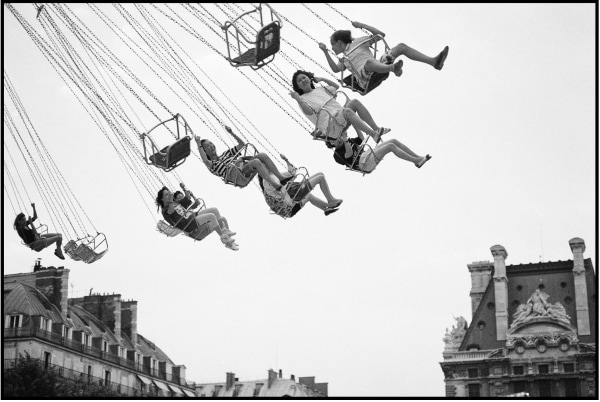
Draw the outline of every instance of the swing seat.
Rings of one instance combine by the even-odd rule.
[[[76,250],[78,247],[77,243],[73,240],[68,241],[63,248],[66,254],[72,259],[76,261],[80,261],[81,257],[77,254]]]
[[[388,78],[390,73],[375,73],[375,72],[371,74],[367,84],[366,88],[362,88],[354,78],[353,74],[346,77],[342,80],[344,86],[354,91],[359,93],[364,96],[376,88],[384,81]]]
[[[186,236],[187,236],[197,241],[203,240],[206,236],[208,236],[211,232],[210,228],[208,224],[204,224],[206,225],[202,225],[202,227],[198,228],[193,231],[188,233],[184,232]]]
[[[179,139],[171,145],[164,148],[160,151],[150,156],[149,159],[153,165],[161,168],[166,171],[170,171],[184,162],[191,152],[190,145],[190,137],[186,136]]]
[[[159,220],[157,224],[157,230],[161,233],[169,237],[174,237],[182,233],[183,233],[183,231],[168,224],[164,221],[163,220]]]
[[[280,48],[280,24],[276,21],[274,21],[260,29],[256,37],[256,47],[249,49],[241,55],[229,60],[233,65],[240,66],[252,66],[255,70],[267,64],[272,60],[263,63],[264,60],[276,54]]]
[[[257,171],[253,172],[249,175],[243,175],[242,170],[243,160],[240,158],[251,156],[255,156],[258,152],[254,146],[250,143],[246,143],[234,156],[231,163],[227,167],[226,173],[223,179],[225,183],[241,188],[245,188],[254,178],[257,174]]]

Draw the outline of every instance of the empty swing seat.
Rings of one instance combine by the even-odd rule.
[[[149,159],[153,164],[164,169],[171,169],[177,166],[189,156],[191,152],[190,145],[190,136],[186,136],[179,139],[174,143],[164,148],[160,151],[150,156]]]
[[[230,60],[233,64],[245,66],[254,66],[263,67],[261,66],[267,63],[260,63],[264,60],[276,54],[280,48],[280,26],[278,22],[274,21],[265,26],[257,33],[256,40],[256,47],[249,49],[239,56]]]

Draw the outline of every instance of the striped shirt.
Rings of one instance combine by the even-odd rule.
[[[237,159],[236,155],[241,147],[238,145],[224,152],[214,160],[210,161],[209,170],[214,174],[220,177],[225,178],[227,171],[228,167]]]

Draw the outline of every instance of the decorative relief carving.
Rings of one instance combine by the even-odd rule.
[[[511,329],[516,326],[527,322],[537,317],[547,317],[553,320],[564,323],[570,326],[570,317],[567,313],[563,305],[559,302],[553,304],[548,302],[549,295],[537,288],[536,290],[527,301],[525,304],[520,304],[513,315],[513,321],[510,327]]]

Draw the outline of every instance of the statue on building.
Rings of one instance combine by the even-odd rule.
[[[519,305],[513,315],[513,321],[511,325],[511,328],[518,324],[524,323],[536,317],[546,317],[569,324],[570,324],[570,317],[567,313],[563,305],[559,302],[553,304],[548,302],[549,296],[547,293],[541,291],[538,288],[529,298],[526,303]]]
[[[465,335],[468,328],[467,322],[464,317],[460,316],[461,317],[454,317],[456,323],[449,331],[447,327],[443,340],[446,345],[445,348],[446,350],[453,349],[457,350]]]

